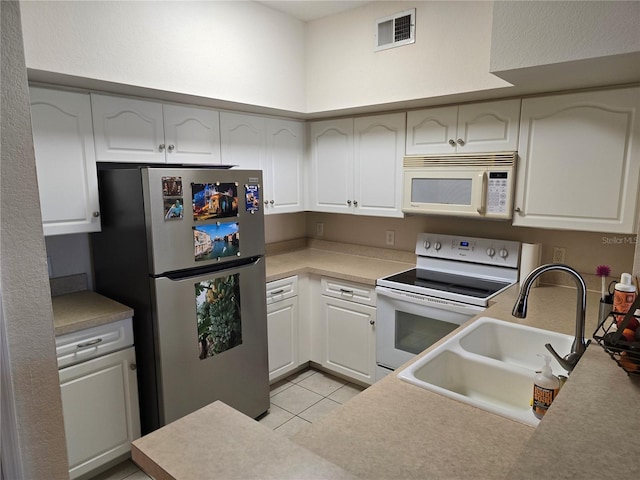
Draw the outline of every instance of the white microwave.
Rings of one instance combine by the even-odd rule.
[[[511,219],[513,202],[515,179],[515,167],[517,152],[502,153],[426,156],[417,156],[405,157],[403,163],[403,212],[410,214],[430,214],[495,219]]]

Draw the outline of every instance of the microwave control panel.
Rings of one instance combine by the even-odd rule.
[[[490,171],[488,177],[487,206],[487,213],[502,214],[507,213],[508,203],[508,195],[509,173],[505,171],[501,172]]]

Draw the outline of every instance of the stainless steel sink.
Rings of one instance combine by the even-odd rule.
[[[570,352],[573,336],[566,335],[486,317],[482,317],[466,328],[462,330],[400,372],[398,377],[417,386],[446,396],[502,416],[536,427],[540,421],[533,415],[530,404],[535,373],[544,364],[538,354],[548,354],[544,343],[553,343],[560,355]],[[567,375],[567,372],[553,359],[552,366],[554,375]]]

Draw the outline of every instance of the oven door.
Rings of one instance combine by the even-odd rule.
[[[426,349],[475,316],[484,311],[484,307],[462,304],[428,296],[409,293],[378,286],[376,290],[377,296],[376,357],[377,364],[381,367],[393,370],[399,367]]]

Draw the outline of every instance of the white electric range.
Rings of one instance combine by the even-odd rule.
[[[448,235],[420,233],[416,243],[416,268],[378,279],[376,288],[377,296],[376,360],[378,366],[377,379],[381,378],[433,344],[470,319],[485,310],[491,299],[518,281],[518,270],[520,254],[520,242]]]

